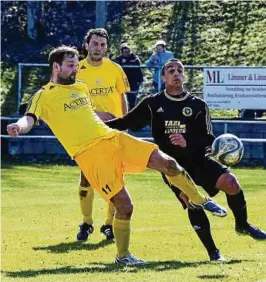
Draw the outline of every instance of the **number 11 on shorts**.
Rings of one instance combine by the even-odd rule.
[[[105,189],[103,186],[102,191],[106,194],[108,194],[110,191],[111,193],[111,191],[110,187],[106,184]]]

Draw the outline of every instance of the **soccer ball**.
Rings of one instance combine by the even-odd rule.
[[[229,166],[235,165],[235,164],[239,163],[242,158],[244,151],[244,147],[242,142],[239,138],[232,134],[222,134],[215,139],[212,145],[212,154],[214,158],[222,164]]]

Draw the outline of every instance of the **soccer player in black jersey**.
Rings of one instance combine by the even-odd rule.
[[[220,190],[226,193],[227,201],[229,206],[233,213],[235,220],[235,230],[241,234],[246,234],[256,239],[266,240],[266,233],[250,224],[247,219],[247,209],[244,194],[235,176],[231,173],[227,167],[220,164],[212,158],[210,150],[211,145],[215,137],[212,132],[212,126],[207,105],[203,100],[192,95],[184,89],[183,83],[185,78],[184,69],[182,62],[176,59],[171,59],[164,66],[162,70],[162,76],[166,86],[166,90],[144,98],[135,108],[122,118],[106,122],[110,127],[122,130],[129,129],[136,130],[144,127],[150,125],[152,129],[152,133],[155,143],[158,144],[160,149],[177,160],[189,173],[197,185],[201,185],[210,196],[215,196]],[[186,195],[179,191],[169,183],[163,175],[165,183],[170,187],[182,204],[185,209],[188,205],[188,215],[191,224],[209,254],[210,260],[223,262],[224,258],[220,253],[213,240],[211,233],[209,221],[203,209],[194,209],[189,206]]]

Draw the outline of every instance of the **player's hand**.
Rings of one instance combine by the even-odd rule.
[[[106,121],[116,118],[114,115],[108,112],[96,112],[98,116],[99,116],[102,121]]]
[[[172,144],[179,146],[183,148],[185,148],[187,145],[187,143],[185,139],[182,134],[172,134],[168,136],[170,137],[169,138]]]
[[[7,127],[7,130],[8,134],[14,137],[16,137],[20,134],[21,130],[20,126],[16,123],[11,123],[13,124],[9,124]]]

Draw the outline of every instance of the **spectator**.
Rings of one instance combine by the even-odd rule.
[[[137,100],[137,96],[139,91],[139,89],[143,81],[143,74],[141,68],[130,68],[125,66],[140,66],[141,62],[138,56],[131,52],[131,50],[128,44],[124,42],[121,46],[121,54],[113,60],[117,63],[123,67],[125,73],[126,73],[130,86],[131,92],[127,93],[127,97],[129,105],[129,109],[133,109],[135,105]]]
[[[165,85],[159,73],[159,71],[168,60],[174,57],[172,52],[167,50],[166,49],[166,42],[163,40],[158,40],[155,44],[155,50],[150,57],[146,62],[146,66],[149,67],[159,67],[154,70],[153,81],[153,86],[156,93],[165,89]],[[159,82],[160,80],[160,84],[159,86]]]

